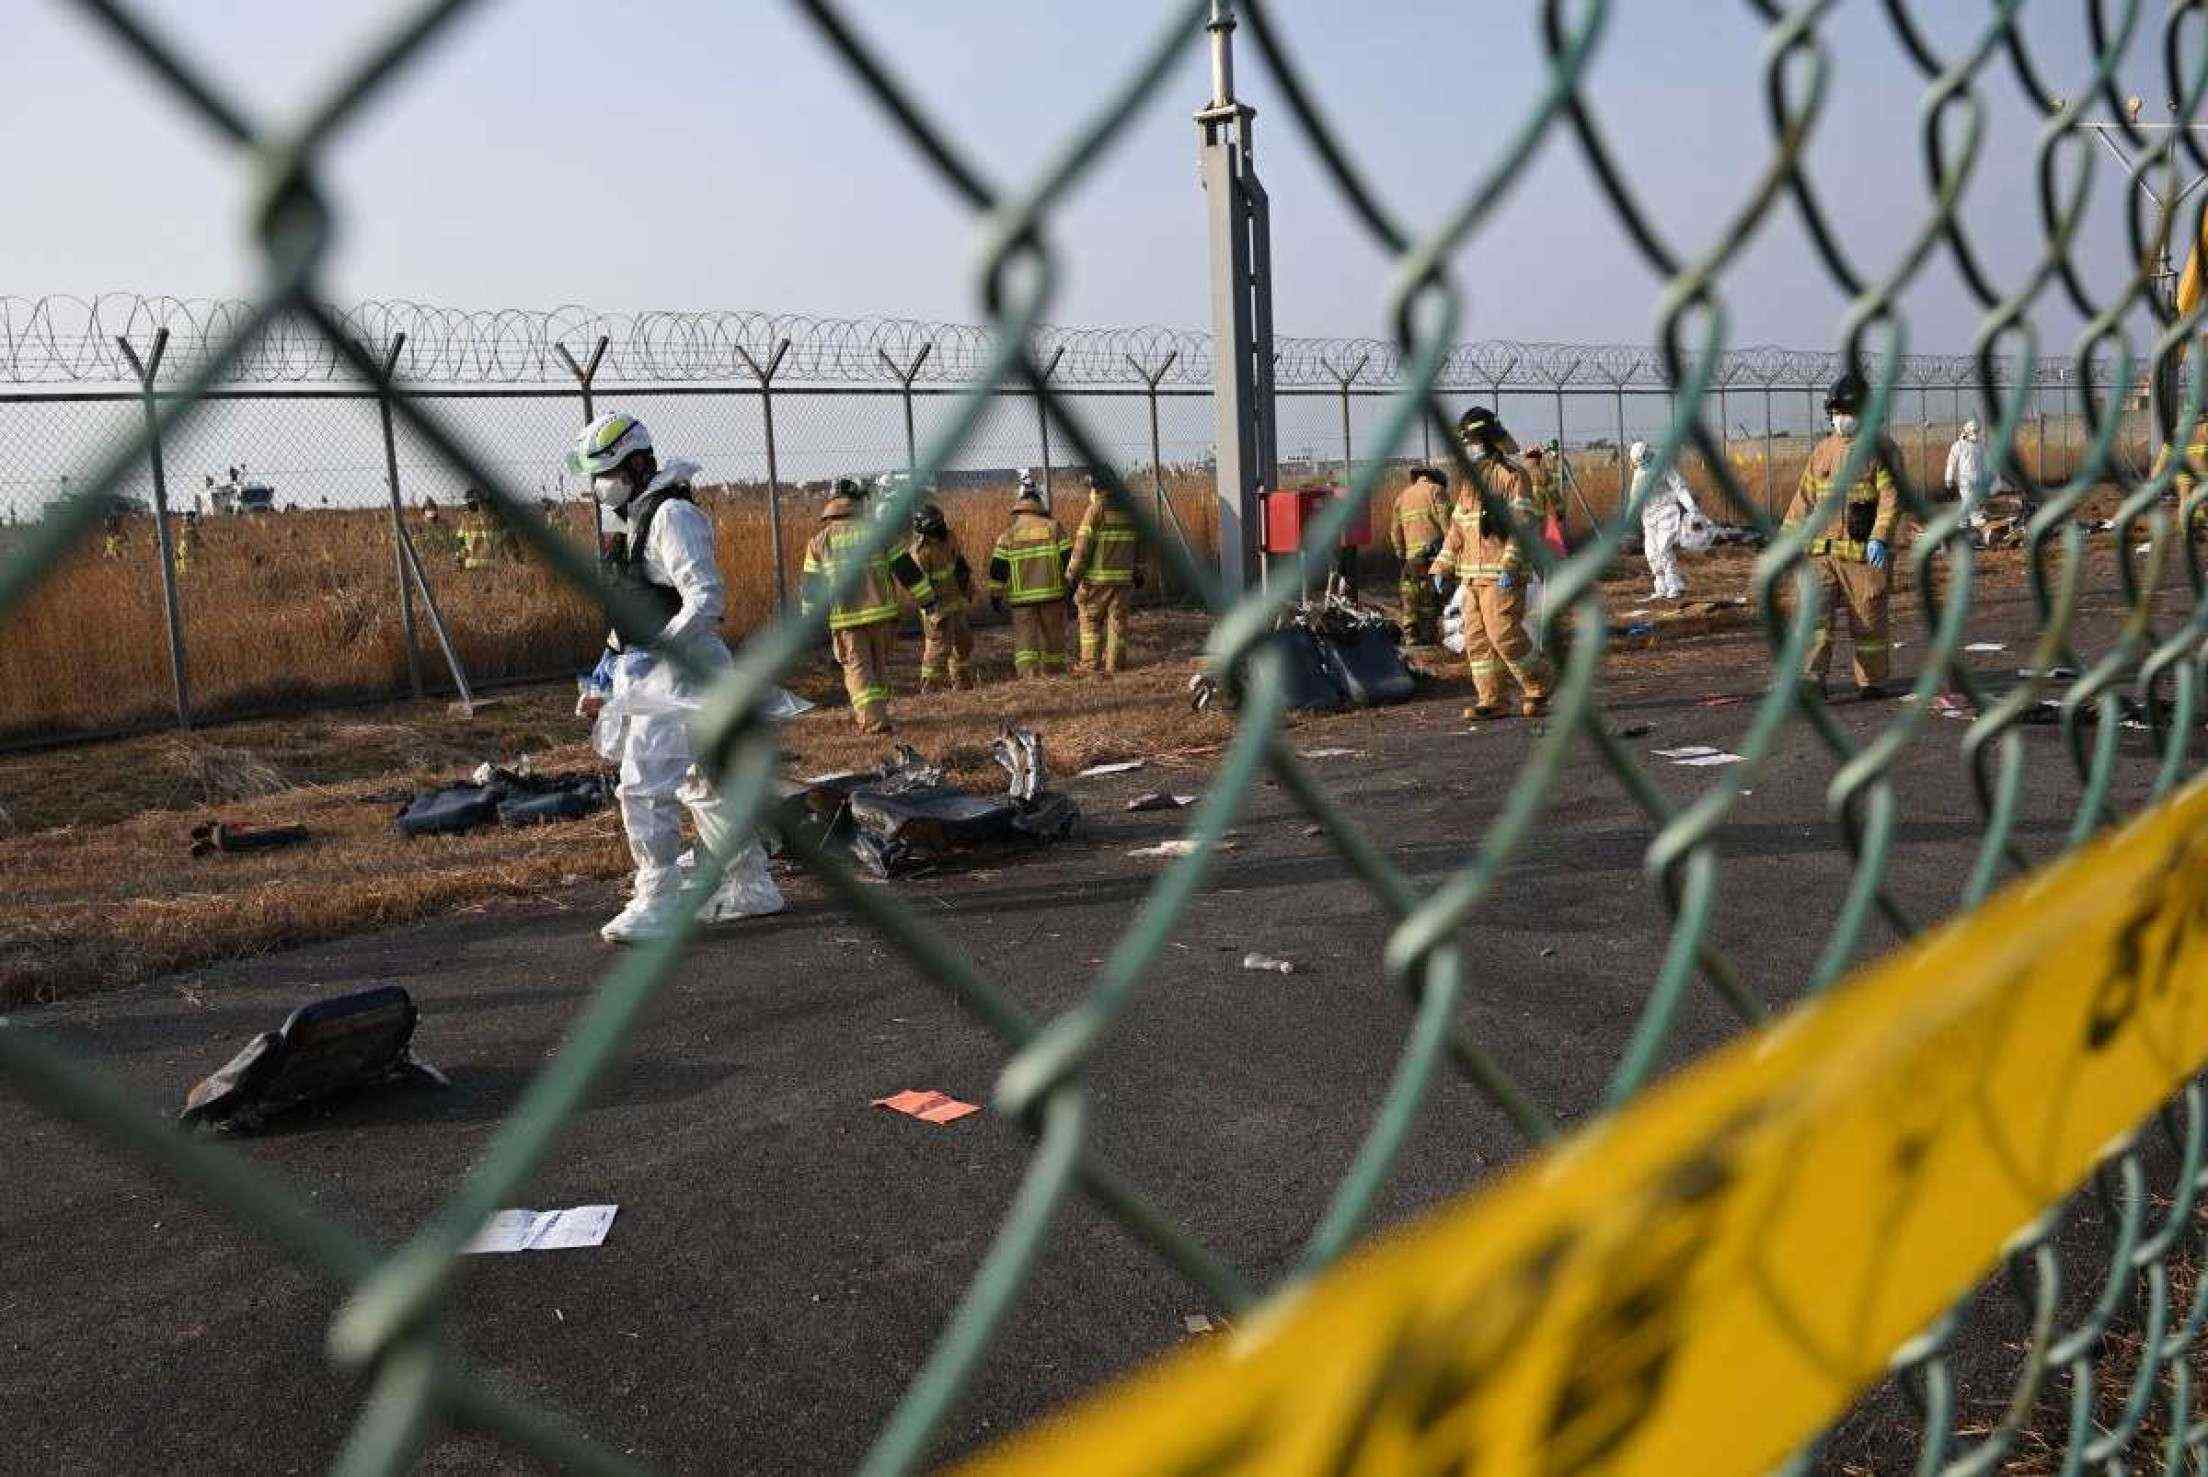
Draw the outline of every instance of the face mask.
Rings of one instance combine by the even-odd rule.
[[[1843,412],[1834,412],[1831,418],[1832,429],[1841,436],[1854,436],[1860,422],[1855,415]]]
[[[628,492],[628,485],[625,479],[614,475],[601,475],[593,479],[592,485],[594,494],[599,501],[616,504],[625,500]]]

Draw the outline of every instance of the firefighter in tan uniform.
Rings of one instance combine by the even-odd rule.
[[[858,730],[865,733],[890,733],[888,675],[900,611],[898,592],[900,584],[925,614],[937,603],[933,587],[908,554],[879,551],[867,557],[860,548],[870,535],[863,486],[852,478],[839,479],[821,514],[821,525],[805,548],[803,608],[808,614],[849,567],[857,563],[861,572],[854,586],[829,606],[828,627]]]
[[[915,514],[915,534],[906,553],[928,581],[936,602],[922,610],[923,646],[920,670],[920,690],[925,693],[945,684],[963,690],[976,686],[973,664],[973,638],[967,609],[974,592],[971,568],[963,552],[957,549],[941,507],[930,501]]]
[[[1440,643],[1440,597],[1430,578],[1449,529],[1450,514],[1446,476],[1435,467],[1413,467],[1408,484],[1397,494],[1389,531],[1390,545],[1400,562],[1399,593],[1406,639],[1413,645],[1433,646]]]
[[[2171,489],[2179,505],[2179,525],[2190,537],[2197,538],[2208,531],[2208,493],[2202,493],[2202,474],[2208,471],[2208,413],[2204,413],[2194,426]],[[2163,476],[2171,459],[2172,445],[2164,442],[2152,467],[2151,476]]]
[[[1079,633],[1079,671],[1109,675],[1126,666],[1127,634],[1133,590],[1140,587],[1139,530],[1131,515],[1112,499],[1093,474],[1089,478],[1090,502],[1073,540],[1066,578],[1075,585]]]
[[[1476,691],[1476,705],[1465,710],[1466,717],[1491,718],[1502,714],[1505,672],[1521,690],[1520,715],[1537,716],[1552,690],[1553,678],[1547,661],[1534,650],[1525,628],[1527,561],[1506,528],[1489,528],[1477,491],[1468,484],[1460,488],[1447,533],[1432,572],[1436,588],[1450,574],[1458,580],[1467,660]],[[1532,517],[1531,476],[1512,454],[1515,444],[1490,409],[1474,405],[1459,421],[1459,434],[1490,495],[1507,506],[1512,518],[1524,522]]]
[[[471,487],[465,492],[458,532],[462,569],[485,569],[513,560],[514,550],[511,532],[499,518],[495,517],[478,491]]]
[[[1015,672],[1021,678],[1048,676],[1066,671],[1066,565],[1072,549],[1061,528],[1042,503],[1031,473],[1022,471],[1009,525],[1000,536],[992,552],[988,577],[992,602],[1000,611],[1009,606],[1013,629]]]
[[[1898,519],[1898,490],[1891,468],[1900,464],[1899,451],[1882,435],[1871,462],[1845,494],[1843,505],[1807,547],[1824,605],[1823,620],[1806,653],[1802,680],[1821,692],[1834,655],[1834,630],[1844,618],[1853,641],[1852,667],[1859,698],[1883,698],[1890,664],[1890,596],[1893,538]],[[1848,456],[1868,387],[1852,372],[1834,383],[1825,403],[1834,430],[1814,447],[1783,521],[1789,529],[1813,517]]]

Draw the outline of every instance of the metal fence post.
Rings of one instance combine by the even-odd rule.
[[[1054,509],[1052,450],[1049,419],[1047,411],[1047,390],[1038,388],[1035,398],[1042,462],[1042,484],[1043,502],[1046,509]],[[1054,350],[1040,377],[1043,386],[1047,387],[1063,357],[1064,349],[1062,345]]]
[[[1177,358],[1178,350],[1169,352],[1154,371],[1146,369],[1130,355],[1125,355],[1128,363],[1144,381],[1148,412],[1155,521],[1161,531],[1168,523],[1168,506],[1162,483],[1162,447],[1158,406],[1158,386]],[[1170,566],[1163,560],[1161,548],[1152,548],[1151,555],[1161,601],[1166,598],[1166,577]],[[1175,517],[1172,525],[1178,530],[1178,521]],[[1195,551],[1189,550],[1192,560]]]
[[[1775,516],[1773,503],[1774,469],[1773,396],[1771,386],[1767,383],[1763,389],[1763,409],[1764,413],[1763,440],[1764,461],[1763,472],[1763,496],[1764,510],[1767,518]]]
[[[555,343],[554,347],[578,382],[582,402],[583,420],[586,425],[595,418],[594,401],[594,379],[610,342],[607,336],[601,335],[594,346],[586,366],[579,365],[563,343]],[[590,499],[594,528],[593,557],[598,557],[604,550],[603,510],[593,489]]]
[[[1336,380],[1339,392],[1341,417],[1343,482],[1346,488],[1354,479],[1350,388],[1368,365],[1369,353],[1360,358],[1345,377],[1328,361],[1322,361],[1330,376]]]
[[[402,635],[412,696],[422,698],[425,689],[417,645],[412,585],[405,550],[405,534],[389,385],[407,336],[402,332],[393,336],[382,367],[382,381],[377,398],[386,465],[389,501],[394,541],[394,562],[401,607]]]
[[[118,335],[116,343],[140,381],[143,412],[146,420],[159,571],[163,590],[174,696],[179,726],[187,731],[191,726],[191,712],[180,600],[174,563],[174,551],[168,520],[164,456],[154,384],[170,337],[167,327],[157,330],[150,355],[143,363],[127,339]]]
[[[774,415],[773,380],[790,346],[790,340],[785,337],[778,341],[767,365],[762,369],[743,345],[736,345],[737,352],[759,382],[768,480],[768,501],[776,608],[779,612],[787,606],[787,585],[779,501],[780,492]]]
[[[1622,383],[1614,383],[1616,420],[1616,440],[1614,448],[1618,474],[1618,505],[1621,515],[1629,502],[1626,435],[1625,398]]]
[[[908,476],[917,476],[916,441],[912,389],[915,379],[932,352],[934,342],[932,338],[924,344],[908,367],[900,367],[884,349],[877,348],[878,355],[899,382],[903,408],[904,426],[908,465]]]

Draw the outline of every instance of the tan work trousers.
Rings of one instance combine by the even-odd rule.
[[[1885,682],[1890,668],[1890,574],[1863,561],[1828,555],[1813,556],[1823,606],[1822,620],[1809,645],[1804,662],[1804,676],[1822,682],[1832,666],[1836,632],[1844,620],[1852,642],[1851,662],[1854,680],[1858,687]]]
[[[1525,593],[1522,586],[1506,590],[1493,583],[1466,583],[1460,589],[1466,657],[1474,684],[1478,707],[1489,708],[1501,704],[1505,672],[1517,684],[1528,701],[1538,702],[1548,696],[1554,679],[1547,661],[1534,651],[1525,627]]]
[[[1062,673],[1066,670],[1066,610],[1062,598],[1011,606],[1015,671],[1019,677],[1038,677]]]
[[[889,728],[887,703],[890,693],[888,674],[893,654],[895,627],[893,622],[885,621],[833,632],[833,647],[857,726],[863,732],[882,732]]]
[[[1403,563],[1398,586],[1405,640],[1410,644],[1432,646],[1441,643],[1441,596],[1431,585],[1429,564],[1424,560],[1406,559]]]
[[[1127,633],[1132,593],[1131,584],[1085,582],[1079,587],[1076,597],[1079,633],[1079,659],[1082,670],[1116,672],[1126,665]]]
[[[965,608],[949,610],[938,609],[922,611],[923,643],[920,671],[920,690],[927,691],[947,680],[951,686],[964,689],[976,685],[972,668],[973,636]]]

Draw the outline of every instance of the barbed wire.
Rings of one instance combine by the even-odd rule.
[[[855,317],[739,310],[601,313],[583,307],[462,309],[404,300],[370,300],[339,315],[350,339],[375,355],[404,334],[393,378],[421,385],[573,383],[562,349],[586,365],[602,336],[607,346],[597,379],[601,385],[752,380],[744,355],[764,365],[783,341],[790,344],[778,383],[848,384],[971,383],[996,357],[991,328],[886,315]],[[0,295],[0,383],[137,384],[117,340],[142,347],[165,328],[171,339],[159,372],[164,382],[180,383],[197,373],[246,319],[251,306],[243,301],[112,292],[93,297]],[[1445,355],[1437,385],[1470,392],[1676,388],[1661,351],[1651,346],[1488,339],[1459,344]],[[1210,387],[1214,365],[1210,333],[1155,325],[1093,328],[1042,325],[1032,335],[1031,351],[1041,363],[1057,362],[1054,385],[1140,387],[1151,373],[1164,385]],[[1356,368],[1354,386],[1377,390],[1405,383],[1403,350],[1391,341],[1369,338],[1277,337],[1276,386],[1335,389]],[[288,313],[273,319],[218,376],[225,383],[351,382],[347,357],[307,319]],[[1689,361],[1686,378],[1721,389],[1821,387],[1842,372],[1844,355],[1759,345],[1717,353],[1708,373]],[[1900,385],[1964,389],[1978,383],[1980,364],[1975,354],[1903,356]],[[1995,383],[2067,387],[2079,383],[2079,364],[2068,356],[1994,357]],[[2113,385],[2117,372],[2105,361],[2095,361],[2093,385]]]

